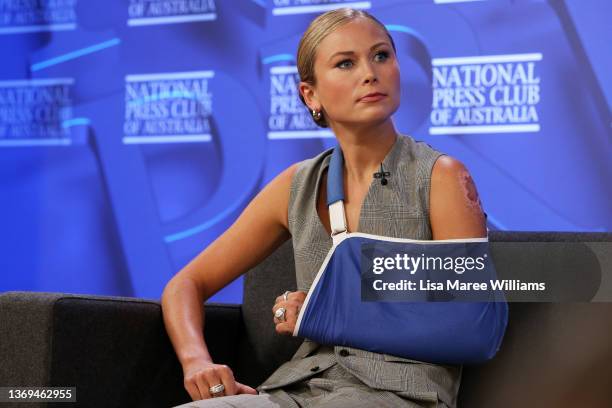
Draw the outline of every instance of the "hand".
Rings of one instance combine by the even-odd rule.
[[[306,297],[306,292],[300,291],[295,292],[289,292],[286,301],[282,295],[277,297],[275,301],[276,302],[272,309],[273,315],[279,307],[284,307],[286,311],[284,321],[274,317],[274,322],[276,325],[276,333],[287,335],[292,335],[296,324],[299,313]]]
[[[256,390],[248,386],[235,381],[232,370],[226,365],[216,364],[209,361],[200,361],[184,366],[184,386],[193,401],[211,398],[213,397],[209,392],[209,388],[218,384],[223,384],[225,387],[224,393],[214,394],[214,397],[234,395],[239,394],[259,394]]]

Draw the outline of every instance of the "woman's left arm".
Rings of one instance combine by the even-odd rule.
[[[475,184],[465,166],[459,161],[449,156],[444,155],[439,157],[432,169],[430,193],[430,222],[434,240],[476,238],[487,237],[486,220]],[[497,352],[503,339],[508,319],[508,305],[502,300],[497,301],[464,303],[451,318],[456,318],[452,326],[460,328],[453,331],[453,338],[451,342],[440,341],[439,348],[452,348],[453,358],[464,363],[480,363],[491,359]]]
[[[430,189],[430,221],[433,240],[487,237],[486,220],[475,184],[466,167],[458,160],[446,155],[442,155],[437,160],[432,169]]]

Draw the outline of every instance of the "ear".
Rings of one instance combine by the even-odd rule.
[[[299,84],[299,91],[310,110],[314,110],[321,111],[321,106],[315,89],[312,85],[302,81]]]

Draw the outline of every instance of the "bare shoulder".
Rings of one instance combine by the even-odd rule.
[[[462,162],[448,155],[442,155],[436,161],[432,169],[430,193],[430,220],[434,239],[468,238],[486,236],[486,224],[484,214],[476,185],[467,168]]]
[[[286,187],[290,187],[293,177],[294,176],[297,169],[301,162],[296,162],[288,167],[280,173],[275,177],[274,181],[281,184]]]
[[[290,188],[292,181],[297,169],[301,162],[296,162],[288,167],[276,176],[271,182],[276,184],[285,188]]]
[[[432,178],[436,176],[440,177],[450,173],[464,171],[468,170],[463,163],[457,159],[451,156],[446,154],[442,154],[436,161],[432,170]]]

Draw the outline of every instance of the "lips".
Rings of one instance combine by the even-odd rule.
[[[358,99],[358,102],[374,102],[386,97],[386,94],[385,94],[378,92],[372,92],[374,93],[370,93],[363,96]]]

